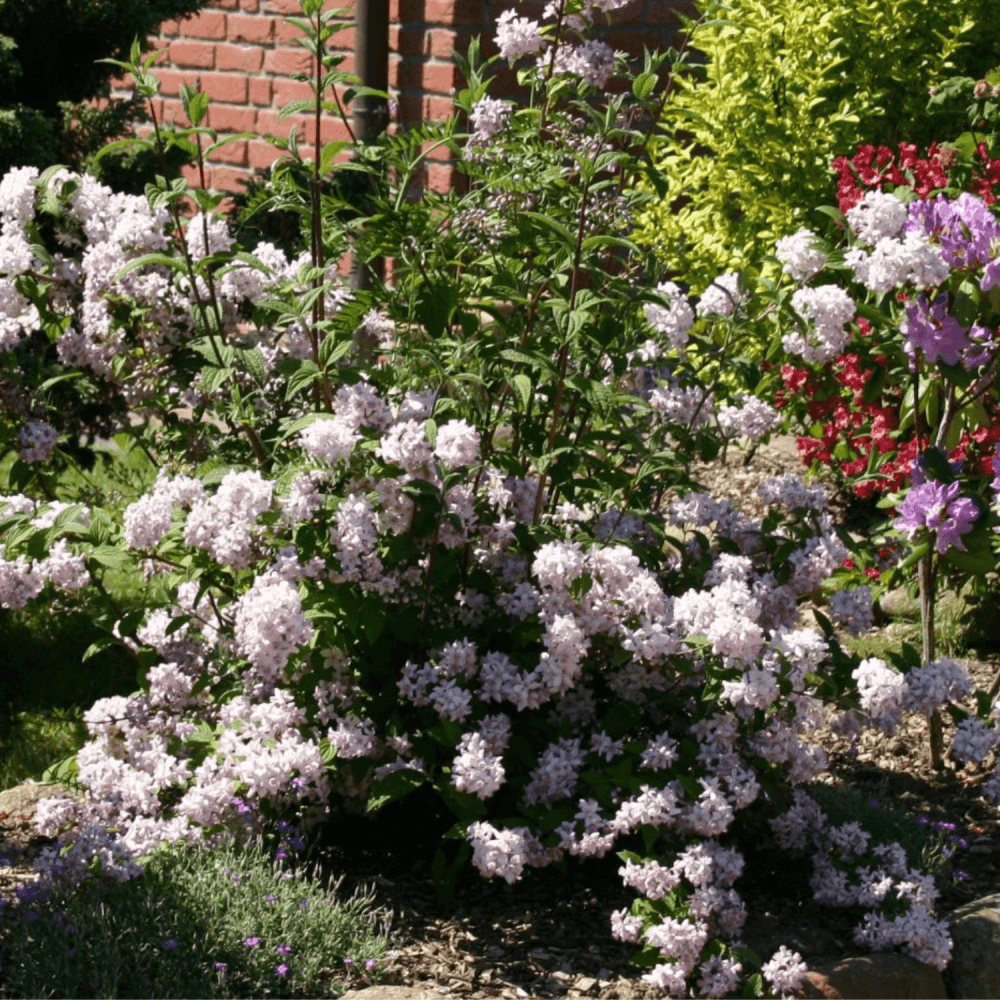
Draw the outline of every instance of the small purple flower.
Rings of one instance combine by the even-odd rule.
[[[39,916],[37,912],[33,910],[29,910],[25,915],[25,922],[32,923],[38,920]]]
[[[236,806],[238,813],[242,815],[249,813],[253,811],[252,806],[243,799],[239,797],[234,797],[231,801],[234,806]]]
[[[71,960],[75,959],[76,955],[76,948],[67,948],[65,951],[65,955],[67,959]]]
[[[300,909],[305,910],[309,909],[309,898],[304,898],[300,903]]]
[[[932,480],[912,487],[900,507],[900,516],[894,525],[911,538],[922,526],[936,532],[936,550],[942,554],[952,547],[965,551],[961,536],[970,531],[980,512],[972,500],[958,495],[961,489],[960,483],[942,484]]]
[[[74,923],[70,923],[65,926],[66,933],[76,933],[78,929],[77,925],[73,924]]]
[[[276,903],[277,899],[276,895],[268,893],[265,897],[265,902],[270,905],[274,905]]]
[[[290,844],[294,851],[301,851],[306,847],[305,840],[300,836],[296,835],[291,838]]]
[[[880,809],[880,801],[876,798],[871,798],[868,802],[869,807],[875,809]]]
[[[376,960],[372,959],[367,959],[365,963],[365,970],[371,971],[375,969],[376,965]]]
[[[924,815],[917,816],[916,822],[921,825],[928,825],[930,821],[928,816]]]
[[[283,955],[287,955],[293,952],[292,946],[286,944],[282,944],[275,948],[276,953]]]
[[[290,783],[293,788],[297,791],[301,791],[305,788],[307,783],[305,779],[301,777],[292,778]]]
[[[176,939],[172,938],[170,939],[166,939],[163,943],[163,947],[168,950],[173,950],[177,948],[180,942]]]
[[[280,860],[284,859],[288,857],[288,853],[283,846],[278,848],[276,854],[276,858]]]
[[[957,870],[954,873],[954,877],[955,881],[960,881],[965,880],[971,878],[970,874],[965,871]]]
[[[952,365],[959,363],[961,352],[970,346],[966,328],[962,327],[953,316],[945,315],[946,299],[943,295],[930,306],[924,296],[919,296],[916,302],[907,303],[905,320],[899,327],[906,337],[905,351],[912,359],[919,348],[928,362],[933,363],[939,360]]]
[[[354,962],[349,958],[343,958],[343,964],[346,970],[349,972]]]
[[[221,962],[215,962],[214,965],[214,969],[219,972],[223,974],[225,973],[228,967],[227,963]]]
[[[276,966],[274,970],[278,976],[285,976],[290,970],[289,966],[283,963]]]
[[[939,821],[935,824],[938,829],[950,831],[954,831],[956,829],[956,825],[953,823],[943,821]]]
[[[254,948],[260,945],[262,940],[260,937],[252,936],[244,939],[244,945],[248,948]]]

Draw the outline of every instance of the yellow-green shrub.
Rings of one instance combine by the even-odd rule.
[[[705,57],[676,77],[676,88],[663,110],[669,124],[685,131],[659,144],[655,157],[666,192],[640,220],[642,238],[654,246],[666,267],[701,289],[721,270],[758,265],[775,240],[803,225],[820,226],[814,206],[832,202],[829,161],[860,143],[926,142],[948,138],[949,123],[926,113],[928,89],[954,73],[978,77],[1000,58],[1000,0],[725,0],[696,0],[702,19],[691,26],[690,44]]]

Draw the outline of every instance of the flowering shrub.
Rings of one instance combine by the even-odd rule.
[[[330,143],[305,165],[294,141],[282,196],[307,219],[308,246],[295,261],[266,243],[249,254],[233,244],[209,194],[162,186],[141,203],[64,171],[9,175],[0,186],[11,250],[4,264],[8,355],[44,322],[65,373],[99,373],[141,419],[128,427],[158,469],[154,481],[123,511],[58,506],[33,498],[62,439],[35,429],[6,438],[24,492],[3,498],[2,604],[14,609],[52,586],[98,585],[106,568],[141,567],[160,580],[163,600],[137,617],[107,612],[108,639],[129,648],[140,666],[141,691],[97,702],[84,716],[90,739],[70,768],[87,799],[40,806],[38,823],[61,842],[41,863],[46,878],[89,878],[89,863],[117,879],[163,844],[251,835],[268,820],[296,811],[314,823],[348,810],[375,810],[420,788],[433,791],[456,821],[445,838],[485,876],[517,881],[526,869],[624,848],[622,877],[642,898],[612,921],[617,937],[642,944],[649,981],[671,994],[735,992],[752,973],[739,936],[747,913],[737,890],[741,820],[774,812],[827,764],[809,737],[834,710],[842,732],[887,722],[870,676],[841,650],[829,620],[812,629],[799,620],[799,604],[817,594],[850,553],[826,511],[826,492],[789,475],[764,484],[752,514],[697,489],[690,467],[728,444],[764,441],[779,417],[764,397],[777,381],[745,358],[763,323],[776,323],[784,350],[820,363],[842,352],[858,305],[840,286],[810,281],[823,265],[810,239],[783,246],[796,278],[760,296],[736,273],[720,274],[693,303],[629,237],[642,192],[635,180],[656,108],[657,55],[621,90],[603,90],[625,61],[586,34],[591,23],[620,4],[566,1],[537,22],[505,13],[497,24],[501,58],[523,64],[529,107],[500,106],[473,45],[457,115],[439,128],[388,136],[339,165],[344,144]],[[946,936],[940,926],[913,942],[905,928],[932,926],[932,893],[869,896],[864,878],[837,898],[870,905],[874,920],[907,919],[864,939],[943,964]],[[918,544],[946,541],[944,559],[985,526],[934,463],[926,470],[947,499],[903,525]],[[469,193],[407,197],[430,143],[448,148],[469,177]],[[370,291],[344,288],[330,264],[350,241],[361,259],[392,257],[393,282]],[[372,217],[343,217],[319,181],[324,170],[359,170],[371,185]],[[746,987],[785,993],[798,985],[805,965],[782,948]],[[829,614],[854,631],[871,626],[871,591],[860,588],[831,596]],[[340,16],[304,0],[310,50],[321,53]],[[191,127],[172,136],[201,155],[207,97],[184,91]],[[317,110],[331,86],[357,82],[321,58],[313,82]],[[45,381],[31,384],[35,420],[59,430]],[[865,851],[822,831],[815,849],[867,859]],[[867,231],[882,231],[900,211],[882,202]],[[893,881],[911,874],[893,851],[880,857]],[[156,80],[135,63],[127,67],[149,97]],[[65,252],[34,249],[49,232]],[[181,212],[185,194],[200,208],[191,219]],[[944,703],[914,694],[919,711]],[[983,734],[969,729],[965,754]]]

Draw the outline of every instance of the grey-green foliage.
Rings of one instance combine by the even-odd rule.
[[[130,998],[283,996],[288,997],[335,996],[344,990],[346,969],[364,970],[368,982],[380,977],[386,949],[383,916],[367,894],[340,895],[334,882],[321,883],[303,868],[278,861],[257,842],[242,848],[181,847],[154,855],[141,878],[114,885],[94,880],[77,889],[63,888],[47,899],[22,902],[0,922],[0,996],[40,996]]]

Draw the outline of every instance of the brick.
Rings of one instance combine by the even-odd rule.
[[[457,84],[461,82],[457,67],[449,64],[441,64],[429,63],[423,65],[420,79],[422,85],[421,89],[439,93],[449,93]]]
[[[185,72],[163,69],[157,75],[160,83],[161,93],[165,95],[177,95],[181,86],[197,84],[200,74],[193,72]]]
[[[423,5],[422,19],[429,23],[456,26],[480,27],[484,24],[486,10],[484,4],[475,0],[423,0]],[[518,7],[518,14],[523,15],[522,11]]]
[[[242,192],[245,188],[246,183],[250,178],[248,171],[225,167],[213,167],[210,184],[214,188],[221,191]]]
[[[201,87],[213,101],[235,104],[243,104],[247,103],[248,81],[246,77],[240,74],[210,73],[202,73],[200,77]]]
[[[238,0],[210,0],[209,6],[215,9],[226,10],[234,10],[238,9]]]
[[[274,17],[256,16],[245,14],[232,14],[227,16],[228,38],[229,42],[270,42],[274,40],[275,34],[275,21]]]
[[[436,29],[429,32],[429,46],[425,46],[425,52],[429,50],[430,54],[438,58],[451,59],[455,48],[456,38],[456,34],[452,31]]]
[[[313,72],[313,61],[308,52],[295,48],[277,48],[264,53],[264,67],[265,71],[289,76],[298,72],[309,73]]]
[[[389,50],[402,56],[418,56],[422,54],[425,36],[423,29],[419,27],[390,25],[389,30]]]
[[[272,90],[272,81],[268,78],[250,78],[248,81],[248,98],[250,103],[259,106],[269,106],[272,102],[273,95]]]
[[[191,67],[212,69],[215,65],[215,46],[209,43],[195,42],[183,40],[175,40],[170,43],[169,50],[169,58],[176,67]]]
[[[332,50],[353,50],[355,45],[355,28],[353,24],[349,24],[336,31],[330,38],[328,44],[328,48]],[[390,26],[390,34],[393,27]]]
[[[285,79],[275,79],[272,81],[273,99],[277,106],[281,107],[295,100],[313,97],[312,88],[307,83]]]
[[[188,183],[194,186],[200,185],[200,173],[197,164],[186,164],[181,167],[181,174]],[[210,186],[211,182],[210,180],[211,172],[210,168],[206,168],[206,183]]]
[[[280,15],[301,15],[301,8],[299,0],[267,0],[266,6],[269,12]]]
[[[236,140],[216,150],[212,154],[212,162],[222,162],[234,165],[246,166],[247,162],[247,140]]]
[[[252,13],[258,12],[260,8],[259,0],[240,0],[240,9],[245,12]]]
[[[180,101],[174,100],[165,100],[162,102],[161,113],[159,118],[160,122],[181,124],[185,126],[190,125]]]
[[[427,175],[427,186],[432,190],[439,192],[446,192],[450,190],[453,185],[453,181],[455,174],[454,168],[437,163],[428,164]]]
[[[184,21],[182,28],[183,35],[187,37],[211,39],[224,39],[228,36],[226,32],[227,18],[226,13],[204,10],[191,18]]]
[[[275,29],[275,41],[279,44],[287,44],[303,37],[303,33],[300,28],[284,20],[277,19]]]
[[[215,48],[216,67],[220,70],[233,70],[248,73],[256,73],[261,69],[264,58],[264,50],[258,46],[244,45],[218,44]]]
[[[208,113],[208,123],[209,127],[221,132],[253,132],[256,128],[258,112],[254,109],[236,107],[221,105],[210,105]]]
[[[160,23],[159,32],[161,36],[173,37],[179,34],[180,29],[179,22],[175,19],[169,19]]]
[[[268,169],[274,161],[280,158],[285,154],[268,143],[260,140],[248,143],[248,165],[254,169]]]
[[[454,109],[453,102],[448,98],[432,95],[422,96],[420,107],[420,121],[442,121],[450,117]]]

